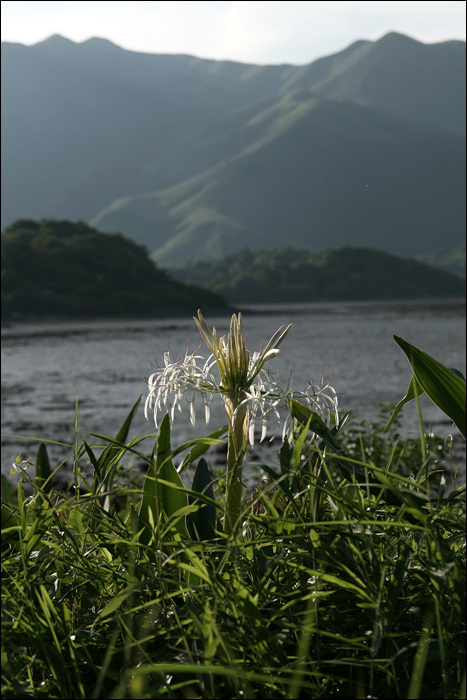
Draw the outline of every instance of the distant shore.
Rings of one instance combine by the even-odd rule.
[[[382,307],[400,312],[411,310],[416,306],[459,311],[466,308],[466,297],[444,298],[378,300],[294,302],[259,304],[232,304],[227,308],[202,308],[203,314],[216,316],[234,313],[270,315],[286,312],[291,315],[327,311],[331,313],[343,313],[350,312],[354,309],[366,308],[369,313],[377,313]],[[141,323],[189,319],[192,313],[179,311],[149,315],[115,316],[81,316],[77,317],[65,316],[45,316],[35,315],[25,316],[19,315],[14,318],[2,318],[1,323],[2,332],[22,326],[31,326],[50,327],[71,324],[76,328],[98,321],[106,325],[126,323],[136,324]]]

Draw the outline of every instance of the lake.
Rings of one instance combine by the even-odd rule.
[[[173,357],[198,347],[201,340],[193,319],[184,319],[16,323],[2,325],[2,472],[9,474],[12,462],[20,451],[23,459],[35,458],[37,443],[4,434],[72,442],[76,399],[78,394],[78,431],[85,435],[89,431],[114,435],[138,397],[147,394],[145,380],[151,373],[151,363],[169,349]],[[243,326],[250,352],[259,350],[280,325],[294,324],[282,345],[280,354],[270,362],[270,367],[287,378],[293,365],[294,387],[305,387],[310,379],[319,384],[321,377],[339,391],[339,406],[344,411],[351,410],[360,421],[376,419],[381,402],[397,403],[405,394],[412,373],[407,359],[393,339],[395,333],[448,366],[466,371],[466,331],[465,300],[413,302],[331,303],[243,307]],[[226,422],[222,407],[213,410],[210,425],[206,428],[200,411],[196,428],[192,428],[186,411],[175,418],[172,445],[215,430]],[[427,429],[447,436],[451,429],[451,422],[427,399],[421,404]],[[418,422],[415,405],[410,404],[403,409],[404,436],[418,435]],[[144,420],[143,402],[133,425],[132,436],[154,433],[154,423]],[[228,333],[230,318],[207,316],[208,325],[215,325],[219,335]],[[63,451],[52,448],[53,459],[63,458]],[[150,452],[150,440],[145,443]]]

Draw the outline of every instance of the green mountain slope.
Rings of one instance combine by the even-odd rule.
[[[127,51],[99,38],[76,44],[57,35],[32,47],[2,43],[2,227],[19,218],[80,219],[99,226],[100,230],[117,231],[146,245],[157,259],[174,262],[185,251],[219,255],[251,242],[252,247],[287,242],[312,248],[345,243],[369,244],[397,252],[420,253],[440,248],[439,236],[457,246],[466,205],[459,203],[458,190],[465,186],[465,173],[459,163],[465,150],[465,42],[424,45],[393,32],[376,42],[358,41],[343,51],[305,66],[259,66],[181,56],[153,55]],[[359,188],[376,185],[372,202]],[[408,246],[401,250],[392,244],[397,238]]]
[[[251,303],[344,301],[448,298],[464,297],[466,288],[465,279],[409,258],[404,258],[368,248],[344,247],[311,254],[305,250],[291,249],[252,251],[246,248],[216,261],[207,261],[189,265],[171,272],[175,278],[197,284],[202,284],[212,290],[223,294],[231,304]]]
[[[445,130],[465,137],[466,120],[465,95],[465,43],[449,41],[431,45],[425,45],[399,33],[391,32],[376,42],[358,41],[343,51],[331,56],[320,59],[307,66],[288,83],[289,88],[311,87],[321,96],[338,100],[352,100],[362,105],[371,107],[413,123]]]
[[[208,61],[191,57],[141,54],[124,50],[104,40],[94,39],[79,45],[55,35],[44,42],[30,47],[2,42],[1,81],[2,131],[8,138],[2,139],[2,170],[9,176],[2,179],[2,227],[23,216],[38,218],[47,216],[89,219],[119,196],[149,191],[174,184],[234,154],[238,146],[228,138],[215,139],[224,131],[223,121],[242,107],[257,100],[275,96],[281,73],[293,71],[295,67],[264,67],[257,71],[255,66],[226,62]]]
[[[221,256],[247,246],[254,249],[283,247],[285,240],[291,245],[316,250],[348,244],[377,247],[399,254],[412,255],[439,247],[440,239],[447,247],[454,246],[462,239],[465,225],[465,158],[457,137],[412,125],[353,103],[323,100],[304,90],[290,93],[259,111],[244,124],[244,131],[253,130],[257,139],[233,158],[175,187],[146,196],[121,199],[92,221],[102,230],[113,229],[123,222],[132,229],[134,237],[153,251],[152,257],[163,265],[180,265],[188,261]]]
[[[200,306],[224,310],[228,308],[222,297],[197,286],[175,281],[165,272],[156,268],[142,247],[118,234],[102,234],[82,222],[19,220],[5,230],[1,238],[2,318],[53,317],[136,317],[170,315],[189,312],[194,313]]]

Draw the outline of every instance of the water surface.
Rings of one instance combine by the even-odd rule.
[[[114,435],[138,396],[147,393],[145,381],[151,372],[151,363],[169,349],[173,356],[184,355],[187,348],[194,351],[200,344],[200,337],[193,320],[189,318],[168,320],[94,321],[43,323],[14,323],[2,327],[2,433],[72,442],[76,399],[78,395],[78,431],[86,436],[89,431]],[[250,351],[259,349],[280,325],[293,323],[292,329],[282,345],[280,354],[269,365],[287,379],[293,366],[294,386],[299,387],[328,380],[340,394],[340,406],[343,411],[351,410],[362,421],[376,418],[381,402],[397,403],[406,392],[411,373],[407,359],[393,339],[393,334],[399,335],[446,365],[466,371],[465,300],[434,302],[338,303],[244,307],[244,329]],[[209,428],[204,427],[200,410],[196,429],[191,428],[187,411],[176,419],[173,432],[173,445],[214,430],[226,422],[221,408],[214,410]],[[23,439],[2,436],[2,472],[9,473],[12,462],[20,451],[23,459],[34,458],[38,444]],[[451,422],[427,400],[421,404],[427,428],[444,435],[450,434]],[[418,435],[418,425],[415,406],[410,405],[404,408],[404,435]],[[145,421],[142,404],[133,425],[132,435],[146,435],[155,431],[154,423]],[[208,325],[215,325],[219,334],[227,333],[230,319],[225,317],[207,317]]]

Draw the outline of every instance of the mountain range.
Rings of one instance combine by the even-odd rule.
[[[18,218],[80,219],[106,232],[120,232],[144,245],[158,265],[179,266],[197,260],[218,258],[246,247],[252,250],[276,249],[289,246],[314,252],[344,245],[367,246],[400,255],[419,255],[460,246],[465,234],[465,42],[455,41],[426,45],[394,32],[376,41],[357,41],[343,51],[302,66],[283,65],[265,66],[201,59],[185,55],[142,54],[123,49],[101,38],[77,44],[57,35],[31,47],[2,42],[2,228]]]

